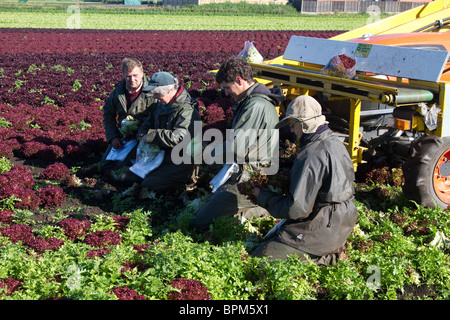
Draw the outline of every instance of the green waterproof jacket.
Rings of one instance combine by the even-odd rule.
[[[156,143],[161,149],[170,150],[181,142],[186,137],[194,138],[194,121],[201,121],[198,109],[198,103],[183,87],[179,87],[176,98],[172,104],[165,107],[159,101],[157,107],[152,110],[147,118],[139,129],[138,134],[145,134],[148,143]],[[169,162],[170,152],[166,152],[166,157],[165,162]]]
[[[225,163],[229,163],[233,161],[239,164],[249,163],[257,167],[259,163],[268,163],[273,160],[273,146],[277,147],[278,131],[275,127],[279,120],[275,107],[285,98],[281,92],[276,94],[271,91],[263,84],[255,83],[247,90],[245,97],[232,108],[233,114],[232,131],[234,138],[227,137],[227,142],[213,152],[213,157],[218,158],[218,151],[224,154],[221,160]],[[234,147],[229,146],[230,141],[233,141]]]
[[[133,118],[139,122],[138,125],[141,125],[148,116],[152,108],[156,107],[157,100],[153,98],[153,94],[142,91],[138,97],[135,99],[128,110],[127,106],[125,93],[126,87],[125,80],[121,80],[116,86],[103,107],[103,123],[105,131],[106,139],[108,143],[115,137],[119,137],[123,138],[119,130],[122,121],[129,115],[133,116]],[[148,77],[144,76],[142,88],[148,85]]]
[[[271,215],[277,218],[286,219],[276,235],[279,241],[310,254],[321,256],[330,253],[343,246],[355,225],[357,217],[356,207],[353,202],[354,196],[354,169],[353,164],[343,143],[335,137],[326,125],[322,132],[315,134],[311,134],[306,143],[300,145],[301,149],[290,172],[290,181],[289,194],[285,195],[278,194],[267,189],[261,190],[257,200],[258,204],[268,210]]]

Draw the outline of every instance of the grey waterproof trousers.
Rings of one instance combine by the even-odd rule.
[[[268,260],[281,259],[281,260],[286,259],[288,255],[297,255],[301,261],[305,261],[306,262],[309,257],[309,260],[319,265],[331,265],[336,263],[343,249],[338,250],[335,252],[322,256],[318,256],[310,254],[285,244],[280,241],[275,238],[277,237],[273,237],[268,240],[255,249],[251,256],[258,257],[267,257]]]

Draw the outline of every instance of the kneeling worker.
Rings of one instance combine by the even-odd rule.
[[[139,177],[128,170],[120,175],[119,181],[140,183],[140,187],[146,191],[163,191],[174,188],[180,187],[189,183],[194,173],[195,167],[194,162],[175,164],[172,159],[172,149],[177,145],[182,142],[185,137],[190,138],[194,136],[194,121],[201,121],[198,109],[198,102],[189,95],[188,91],[178,84],[178,79],[174,77],[168,72],[157,72],[150,79],[147,86],[142,90],[145,92],[149,91],[158,102],[156,108],[152,109],[149,116],[140,127],[137,134],[138,138],[143,140],[147,143],[156,144],[161,150],[165,150],[164,160],[160,166],[146,175],[144,179]]]
[[[266,256],[272,259],[284,259],[290,254],[297,254],[302,260],[308,257],[316,263],[325,265],[334,263],[356,223],[357,213],[354,203],[354,169],[353,164],[343,143],[333,136],[322,113],[320,104],[311,96],[299,96],[291,102],[287,110],[286,115],[275,127],[278,128],[289,125],[293,133],[299,138],[300,150],[290,171],[290,180],[289,193],[285,195],[278,194],[267,189],[254,188],[253,193],[257,198],[258,204],[267,209],[273,217],[283,219],[276,230],[252,255],[261,257]]]

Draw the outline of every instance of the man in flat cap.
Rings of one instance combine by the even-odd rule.
[[[273,217],[282,219],[275,229],[271,236],[266,237],[266,242],[256,249],[253,255],[261,257],[266,256],[270,259],[284,259],[290,254],[297,254],[302,260],[308,257],[318,264],[331,264],[335,262],[354,226],[357,218],[357,212],[354,203],[354,169],[353,164],[343,143],[336,138],[328,127],[320,105],[312,96],[299,96],[290,103],[285,116],[275,127],[290,126],[291,130],[299,139],[300,150],[290,171],[290,180],[289,193],[285,195],[278,194],[268,189],[253,189],[253,193],[257,198],[258,204],[267,209]]]
[[[165,155],[161,165],[156,169],[147,174],[144,178],[139,177],[128,169],[119,176],[118,180],[125,184],[129,184],[133,183],[140,195],[146,194],[146,191],[160,192],[178,188],[189,184],[194,174],[195,166],[193,163],[186,163],[174,164],[172,156],[172,149],[183,141],[185,137],[191,139],[194,135],[194,121],[200,121],[200,117],[198,107],[198,102],[192,98],[186,89],[179,85],[178,79],[169,73],[164,71],[160,71],[152,75],[148,82],[147,86],[143,88],[143,92],[150,92],[154,98],[158,101],[156,107],[151,110],[149,115],[140,127],[137,134],[138,138],[149,144],[156,144],[161,150],[165,150]]]

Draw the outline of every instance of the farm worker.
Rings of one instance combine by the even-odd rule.
[[[248,145],[255,145],[257,141],[270,145],[271,133],[267,134],[267,131],[274,131],[279,119],[275,107],[283,101],[284,97],[281,91],[271,91],[263,84],[254,81],[252,67],[243,59],[235,57],[229,57],[221,66],[216,75],[216,80],[223,90],[234,102],[232,128],[236,132],[255,132],[259,135],[264,133],[264,136],[254,136],[254,141],[250,141]],[[250,170],[259,170],[260,165],[269,163],[273,159],[260,153],[253,163],[246,162],[249,154],[239,154],[239,146],[231,152],[232,159],[238,166],[238,172],[232,174],[228,180],[215,191],[205,205],[197,211],[191,225],[198,230],[207,230],[214,219],[222,216],[237,217],[241,219],[249,219],[254,216],[263,216],[268,215],[267,211],[253,203],[238,190],[238,184],[247,181],[250,177]],[[229,142],[225,139],[223,150]],[[246,160],[242,163],[237,159]],[[237,145],[242,144],[238,140]],[[233,138],[231,143],[235,143]],[[223,151],[224,156],[227,151]],[[225,158],[222,163],[226,163]]]
[[[103,107],[103,122],[106,138],[109,146],[102,158],[103,170],[110,170],[122,167],[130,164],[130,160],[136,156],[136,149],[132,150],[125,161],[113,161],[105,160],[112,148],[120,149],[124,146],[124,141],[136,138],[138,128],[150,114],[150,110],[156,106],[157,101],[151,93],[141,90],[148,85],[148,77],[144,75],[143,66],[139,60],[132,58],[124,58],[122,61],[121,70],[124,78],[118,83],[106,102]],[[129,120],[133,125],[127,126],[126,130],[123,126],[124,120]]]
[[[328,126],[322,113],[321,105],[311,96],[299,96],[292,101],[287,108],[286,115],[275,127],[290,126],[291,130],[298,138],[300,150],[290,171],[290,179],[289,194],[283,196],[268,189],[253,188],[252,194],[257,197],[257,203],[268,210],[273,217],[282,219],[278,229],[260,246],[252,254],[259,257],[265,256],[275,259],[284,259],[289,254],[296,254],[302,259],[309,258],[319,264],[331,264],[335,262],[347,239],[354,227],[357,219],[357,212],[354,203],[354,169],[353,164],[343,143],[334,136]]]
[[[178,79],[167,72],[162,72],[164,71],[153,74],[143,91],[151,93],[158,101],[156,108],[153,108],[139,129],[137,134],[139,138],[150,144],[156,144],[161,150],[165,150],[165,154],[164,159],[161,165],[146,175],[143,179],[132,172],[128,170],[123,173],[119,176],[119,181],[126,183],[139,183],[140,185],[136,192],[145,197],[148,191],[159,192],[187,185],[192,181],[196,167],[194,162],[174,164],[172,157],[172,149],[178,144],[182,142],[185,136],[190,138],[194,136],[194,121],[201,121],[198,108],[198,102],[192,98],[186,89],[179,85]]]

